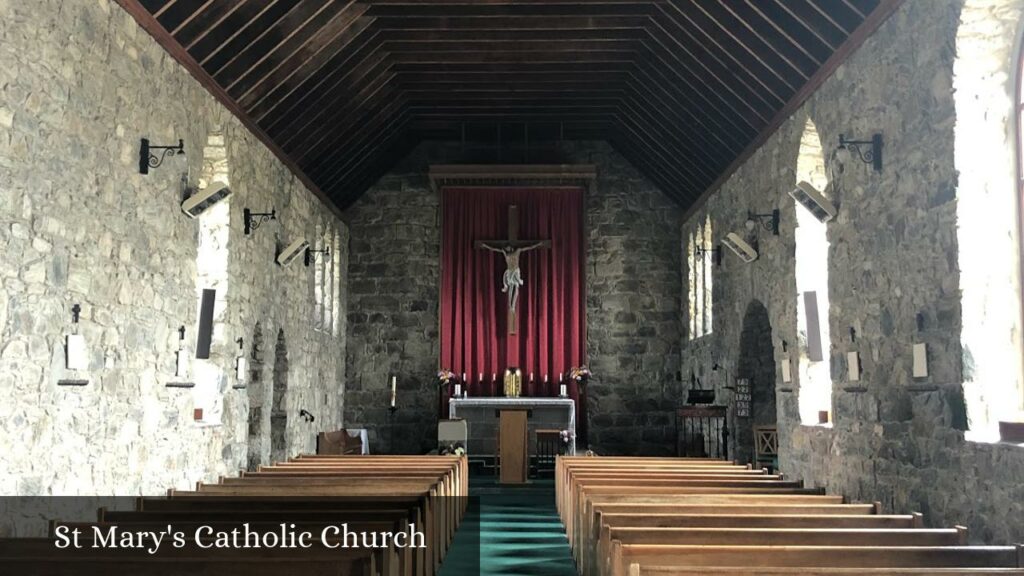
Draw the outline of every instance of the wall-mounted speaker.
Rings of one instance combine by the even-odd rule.
[[[199,315],[199,323],[196,350],[196,359],[209,359],[212,340],[214,310],[216,294],[216,289],[203,289],[202,294]]]

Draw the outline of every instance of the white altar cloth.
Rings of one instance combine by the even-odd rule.
[[[567,453],[574,456],[576,449],[576,430],[575,403],[571,398],[531,397],[508,398],[504,397],[471,397],[469,398],[452,398],[449,403],[449,419],[462,418],[468,422],[470,441],[466,451],[471,455],[493,455],[496,432],[496,419],[491,411],[506,409],[525,409],[534,411],[534,417],[530,418],[528,426],[532,432],[537,427],[556,427],[561,430],[569,430],[572,434]],[[530,443],[532,448],[531,452],[535,453],[535,435],[531,434]]]

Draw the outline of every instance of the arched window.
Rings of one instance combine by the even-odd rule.
[[[194,407],[203,409],[203,423],[213,424],[220,423],[222,410],[222,380],[227,377],[221,366],[229,364],[223,358],[225,354],[233,354],[233,349],[226,346],[225,321],[229,283],[230,196],[203,212],[198,218],[198,241],[196,261],[196,279],[197,301],[201,302],[203,289],[215,289],[214,317],[210,359],[196,359],[194,367],[194,380],[196,385],[193,389]],[[203,151],[203,164],[198,186],[202,189],[219,182],[230,185],[227,151],[223,134],[216,130],[209,136]]]
[[[689,333],[691,340],[710,334],[712,330],[712,268],[714,257],[712,251],[712,230],[710,216],[707,217],[703,225],[698,225],[694,233],[689,234],[687,246],[688,289]]]
[[[314,247],[316,258],[314,265],[314,329],[324,332],[335,333],[336,329],[337,297],[337,285],[338,275],[336,267],[337,257],[337,232],[328,224],[321,224],[317,223]]]
[[[968,418],[968,439],[979,441],[998,441],[998,421],[1019,418],[1024,396],[1022,386],[1020,197],[1024,187],[1022,160],[1022,60],[1019,42],[1022,15],[1014,3],[989,0],[967,0],[962,8],[956,43],[956,58],[953,69],[953,94],[956,114],[955,143],[957,242],[960,292],[963,386]]]
[[[795,268],[798,301],[797,310],[799,344],[799,410],[803,424],[823,424],[820,414],[826,411],[831,414],[832,387],[830,361],[829,305],[828,283],[829,245],[826,226],[809,211],[797,204],[795,240],[796,245]],[[801,138],[796,168],[796,182],[806,181],[827,196],[828,181],[820,138],[814,123],[808,118]]]

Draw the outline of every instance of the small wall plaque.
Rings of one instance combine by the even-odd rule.
[[[84,336],[77,334],[71,334],[66,336],[66,368],[69,370],[86,370],[88,367],[88,353]]]
[[[62,379],[57,382],[57,386],[85,386],[89,384],[89,380],[79,379]]]

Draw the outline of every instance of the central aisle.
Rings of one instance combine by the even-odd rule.
[[[554,488],[552,479],[533,480],[526,486],[499,486],[492,476],[471,476],[470,483],[471,505],[455,537],[453,545],[441,568],[439,576],[501,575],[534,576],[576,576],[575,564],[572,560],[563,526],[554,508]],[[475,551],[479,529],[479,559]]]

